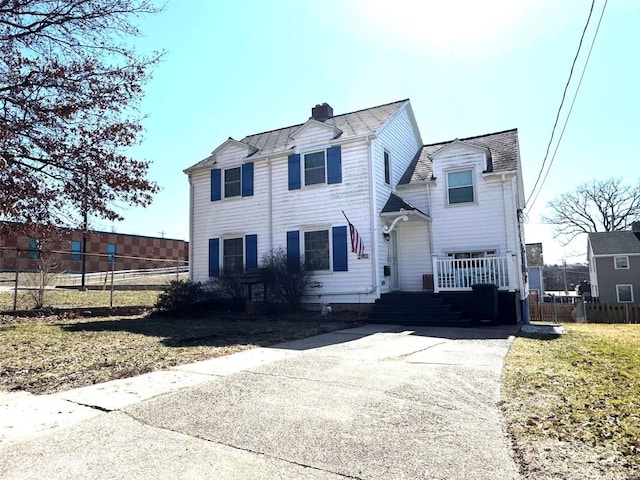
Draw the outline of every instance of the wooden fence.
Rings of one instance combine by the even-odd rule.
[[[586,323],[617,323],[640,324],[640,303],[631,304],[627,303],[603,304],[595,303],[587,303],[583,305],[586,310]],[[577,310],[582,309],[581,304]]]
[[[561,303],[530,303],[530,321],[551,322],[575,322],[574,313],[575,306],[573,304]]]

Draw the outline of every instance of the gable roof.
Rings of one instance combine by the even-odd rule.
[[[640,254],[640,232],[636,232],[630,230],[626,231],[602,232],[589,233],[588,238],[594,255],[606,255],[629,254]]]
[[[461,143],[488,150],[489,154],[489,162],[492,167],[491,172],[498,172],[517,171],[519,160],[518,133],[516,129],[512,129],[461,139],[457,139],[426,145],[416,155],[399,182],[400,185],[416,182],[423,182],[432,178],[433,174],[432,161],[432,156],[449,145],[456,143]]]
[[[402,107],[409,102],[408,98],[399,101],[330,117],[321,122],[333,128],[338,134],[338,138],[345,139],[375,132],[384,124]],[[295,146],[295,132],[301,129],[307,122],[296,125],[246,136],[238,142],[251,146],[255,151],[251,156],[261,156],[285,153]],[[189,172],[200,167],[210,166],[214,159],[210,156],[188,168],[184,172]]]

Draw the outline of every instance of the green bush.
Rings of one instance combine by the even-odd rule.
[[[204,288],[200,282],[195,282],[188,280],[179,280],[175,281],[171,281],[169,285],[159,296],[155,306],[158,311],[166,313],[186,313],[194,310],[199,301],[204,300],[205,294]]]

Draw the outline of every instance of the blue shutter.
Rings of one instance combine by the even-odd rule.
[[[300,189],[301,187],[301,167],[300,154],[293,154],[288,157],[288,172],[289,190]]]
[[[220,253],[219,246],[219,242],[220,242],[218,238],[209,239],[209,277],[215,277],[219,276],[220,266],[219,257]]]
[[[211,169],[211,196],[210,200],[213,201],[221,200],[221,169]]]
[[[245,235],[245,262],[247,270],[257,268],[258,264],[257,251],[257,237],[256,233],[251,235]]]
[[[342,147],[338,146],[327,148],[327,183],[329,184],[342,183],[341,158],[341,148]]]
[[[333,245],[333,271],[348,271],[347,228],[346,226],[332,227]]]
[[[300,241],[299,243],[300,236],[299,231],[287,231],[287,268],[289,273],[297,273],[300,268]]]
[[[253,196],[254,172],[254,166],[253,162],[249,163],[242,164],[242,174],[241,178],[242,184],[242,197]]]

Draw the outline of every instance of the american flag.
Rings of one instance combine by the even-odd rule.
[[[352,253],[357,253],[358,257],[362,257],[364,254],[364,244],[356,228],[349,222],[350,237],[351,243],[351,249]]]

